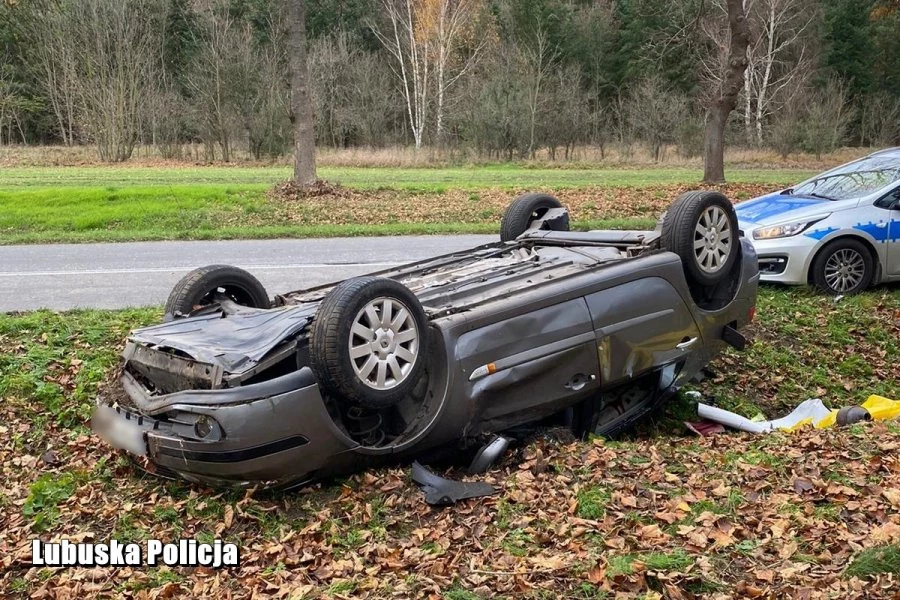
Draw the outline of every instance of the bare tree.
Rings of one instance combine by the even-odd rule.
[[[802,121],[801,128],[803,135],[802,145],[805,150],[815,153],[818,158],[825,152],[831,152],[837,149],[845,139],[849,125],[854,117],[854,110],[848,102],[848,95],[839,79],[831,79],[822,86],[818,86],[811,95],[806,105],[805,115]]]
[[[84,124],[97,146],[101,159],[109,161],[123,161],[130,157],[138,140],[150,90],[155,85],[161,60],[160,25],[160,4],[135,0],[83,0],[70,4],[69,24],[65,33],[71,41],[77,95]]]
[[[703,182],[708,183],[721,183],[725,181],[724,170],[724,142],[725,130],[729,116],[736,107],[743,84],[743,75],[748,63],[747,54],[750,38],[750,33],[743,5],[743,0],[726,0],[726,9],[729,35],[729,41],[724,62],[720,69],[719,83],[713,89],[707,108],[708,112],[707,116]]]
[[[543,88],[545,80],[555,65],[558,58],[558,49],[551,44],[548,33],[541,22],[524,45],[523,51],[527,66],[529,126],[528,156],[533,158],[536,146],[535,133],[539,111],[545,98]]]
[[[900,108],[895,99],[886,93],[882,92],[863,100],[860,109],[860,140],[863,145],[874,146],[882,146],[894,144],[900,141]]]
[[[743,114],[748,141],[754,138],[759,146],[763,144],[763,123],[772,113],[783,90],[800,87],[811,66],[811,55],[804,36],[818,17],[816,6],[809,3],[792,0],[744,0],[744,5],[753,39],[748,48],[748,66],[744,73]]]
[[[289,32],[289,65],[291,77],[291,118],[294,128],[294,182],[302,187],[311,187],[317,183],[315,156],[315,122],[310,94],[309,77],[307,58],[305,19],[305,0],[287,0],[287,21]]]
[[[35,0],[28,5],[30,10],[26,15],[28,23],[23,26],[30,33],[33,43],[28,46],[29,59],[37,66],[41,85],[52,109],[60,137],[66,146],[74,145],[76,141],[76,121],[77,93],[75,78],[75,49],[72,38],[68,35],[70,24],[69,17],[55,0]]]
[[[190,65],[186,82],[192,101],[196,123],[205,146],[208,158],[215,159],[215,145],[219,146],[224,161],[230,162],[234,148],[234,136],[240,125],[240,111],[238,106],[244,96],[252,91],[254,83],[250,79],[253,74],[248,58],[252,41],[252,33],[248,24],[238,22],[223,0],[196,0],[192,7],[197,19],[197,26],[193,31],[196,54]]]
[[[287,80],[289,59],[287,51],[287,32],[284,26],[280,5],[269,5],[270,11],[263,16],[266,22],[265,30],[269,32],[268,40],[264,43],[253,44],[249,62],[255,73],[254,85],[243,106],[242,114],[248,138],[249,149],[254,158],[258,159],[265,155],[274,157],[282,155],[291,143],[291,126],[290,90],[286,84]],[[315,166],[313,155],[313,171]]]
[[[22,143],[26,143],[26,139],[22,125],[22,115],[26,101],[19,86],[12,76],[12,70],[5,67],[8,66],[0,63],[0,145],[4,144],[4,127],[6,131],[5,138],[7,144],[13,144],[13,126],[15,125]]]
[[[639,82],[632,92],[630,100],[627,106],[628,116],[632,121],[633,130],[648,144],[655,161],[659,161],[663,156],[665,145],[675,141],[680,126],[689,119],[688,99],[677,90],[667,89],[659,76],[651,76]]]
[[[482,8],[481,0],[426,0],[426,30],[434,40],[437,81],[436,132],[437,141],[442,141],[444,136],[445,107],[447,92],[472,66],[487,43],[488,38],[482,35],[474,41],[467,55],[458,59],[458,53],[467,37],[472,31],[471,27]]]
[[[376,24],[371,25],[373,32],[392,56],[395,63],[392,67],[400,83],[407,110],[408,119],[416,148],[422,147],[427,114],[431,63],[429,56],[433,42],[430,37],[419,33],[421,5],[413,0],[380,0],[390,28],[386,32]]]

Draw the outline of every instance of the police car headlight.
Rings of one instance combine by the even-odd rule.
[[[804,231],[812,225],[830,216],[830,214],[825,214],[806,219],[773,226],[759,228],[753,231],[753,239],[760,240],[782,238],[796,235]]]

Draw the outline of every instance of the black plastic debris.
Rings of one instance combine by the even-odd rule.
[[[414,462],[412,466],[412,480],[419,485],[425,495],[425,500],[428,504],[436,506],[447,506],[465,499],[489,496],[498,493],[498,489],[491,485],[483,482],[465,482],[449,480],[436,475],[418,462]]]
[[[502,436],[494,436],[490,441],[479,449],[468,469],[468,474],[480,474],[485,472],[491,468],[502,456],[509,447],[510,440]]]

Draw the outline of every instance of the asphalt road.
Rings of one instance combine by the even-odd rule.
[[[157,242],[0,246],[0,312],[32,310],[39,308],[62,310],[79,307],[102,308],[120,308],[163,304],[174,284],[187,272],[197,267],[210,264],[231,264],[250,270],[267,288],[271,294],[309,287],[495,241],[496,235],[463,235],[459,236],[424,236],[233,241]]]

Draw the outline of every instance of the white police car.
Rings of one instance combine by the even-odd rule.
[[[814,284],[823,291],[833,294],[850,294],[859,292],[876,283],[900,280],[900,147],[883,150],[825,172],[788,189],[738,204],[736,208],[740,229],[753,244],[759,257],[761,280],[793,284]]]

